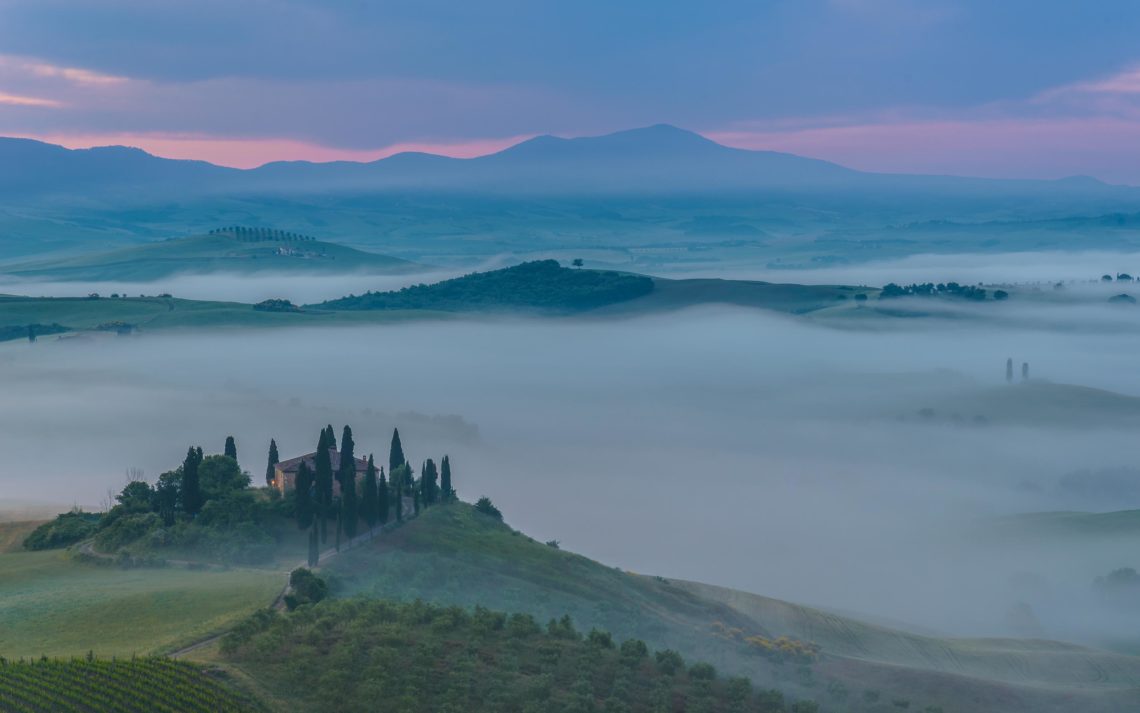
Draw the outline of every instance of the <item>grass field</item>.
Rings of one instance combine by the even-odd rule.
[[[101,656],[160,653],[224,628],[272,602],[285,580],[280,572],[252,570],[198,571],[176,568],[122,570],[116,567],[77,563],[60,551],[0,553],[0,657],[79,656],[93,650]]]
[[[37,527],[42,524],[43,520],[18,520],[6,522],[0,521],[0,554],[23,551],[22,544],[25,538]]]

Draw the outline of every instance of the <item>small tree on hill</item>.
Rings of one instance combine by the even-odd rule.
[[[303,459],[298,467],[295,483],[295,502],[297,522],[300,529],[305,529],[312,526],[314,509],[313,500],[313,473]]]
[[[266,484],[271,487],[274,483],[275,477],[275,467],[280,461],[277,446],[274,439],[272,439],[269,448],[266,475]]]
[[[445,455],[442,459],[441,466],[441,490],[442,500],[445,502],[452,500],[455,494],[452,485],[451,469],[450,465],[449,456]]]
[[[1029,377],[1029,366],[1028,362],[1023,362],[1021,366],[1021,377],[1022,381],[1028,381]]]
[[[405,464],[406,460],[397,427],[394,431],[391,442],[389,464],[389,473],[394,475],[396,469]]]
[[[237,461],[237,452],[235,438],[232,436],[227,436],[224,447],[224,455],[229,457]]]
[[[191,515],[198,514],[203,504],[199,480],[199,466],[203,459],[202,448],[190,447],[183,463],[182,470],[181,497],[184,511]]]
[[[1012,358],[1007,358],[1006,367],[1006,379],[1007,383],[1012,383],[1014,374],[1013,366],[1013,362]]]
[[[379,496],[377,474],[372,455],[370,453],[362,487],[361,513],[370,530],[375,527],[378,517],[378,500]]]

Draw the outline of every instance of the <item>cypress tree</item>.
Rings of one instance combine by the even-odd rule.
[[[452,487],[451,471],[449,458],[446,454],[442,459],[441,466],[441,480],[442,500],[445,502],[454,499],[454,491]]]
[[[266,483],[270,486],[274,485],[275,475],[275,470],[274,466],[280,462],[277,446],[274,439],[271,438],[271,442],[269,447],[267,468],[266,473]]]
[[[331,424],[327,424],[325,431],[327,443],[327,447],[337,450],[337,443],[334,430]]]
[[[297,522],[300,529],[305,529],[311,527],[313,523],[313,474],[303,459],[298,467],[295,483],[295,497]]]
[[[422,505],[427,506],[433,505],[439,501],[438,475],[436,466],[433,460],[429,458],[422,467],[420,480]]]
[[[200,488],[198,468],[203,459],[202,448],[190,447],[182,467],[182,502],[184,511],[193,515],[198,514],[203,504]]]
[[[393,433],[390,450],[389,469],[389,473],[394,475],[396,469],[405,464],[406,462],[398,430],[398,427]]]
[[[320,519],[322,543],[327,541],[327,517],[332,504],[333,480],[329,441],[330,431],[326,430],[321,433],[315,458],[315,481],[317,493],[317,513]]]
[[[308,561],[309,567],[316,567],[319,563],[319,552],[318,535],[315,523],[310,526],[309,539]]]
[[[376,526],[378,515],[378,500],[379,496],[377,475],[373,457],[370,453],[362,488],[362,494],[361,513],[370,530]]]
[[[224,447],[224,455],[237,461],[237,454],[236,443],[232,435],[231,436],[227,436]]]
[[[379,480],[377,488],[378,493],[377,512],[379,521],[382,525],[388,522],[390,507],[390,497],[389,486],[385,476],[383,467],[381,467]]]
[[[392,489],[394,496],[394,504],[396,519],[397,523],[403,520],[402,504],[403,494],[403,476],[404,470],[402,466],[395,470],[391,471],[391,479]]]
[[[338,477],[341,486],[342,510],[342,526],[346,535],[351,539],[356,534],[358,502],[356,487],[356,466],[354,454],[354,443],[350,426],[345,425],[341,441],[340,466]]]
[[[1006,379],[1007,383],[1012,383],[1013,379],[1014,372],[1013,367],[1013,362],[1012,358],[1007,358],[1006,367]]]
[[[336,524],[335,547],[336,551],[340,552],[342,533],[344,529],[344,519],[343,515],[344,505],[344,500],[342,497],[336,504]]]
[[[421,505],[421,496],[420,489],[414,487],[413,492],[413,501],[414,515],[418,516],[420,511]]]

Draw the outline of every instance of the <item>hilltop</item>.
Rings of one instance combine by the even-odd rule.
[[[0,268],[3,273],[22,278],[105,281],[114,280],[148,281],[183,273],[242,272],[336,273],[359,272],[390,274],[413,272],[422,267],[412,262],[389,256],[367,252],[301,234],[273,229],[234,226],[191,237],[171,239],[91,254],[15,264]]]

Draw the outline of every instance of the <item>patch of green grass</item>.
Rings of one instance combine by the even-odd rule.
[[[123,570],[115,567],[78,563],[57,551],[0,554],[0,656],[72,656],[94,650],[103,655],[126,655],[162,652],[222,630],[272,602],[284,583],[283,573],[251,570],[193,571],[176,567]]]

